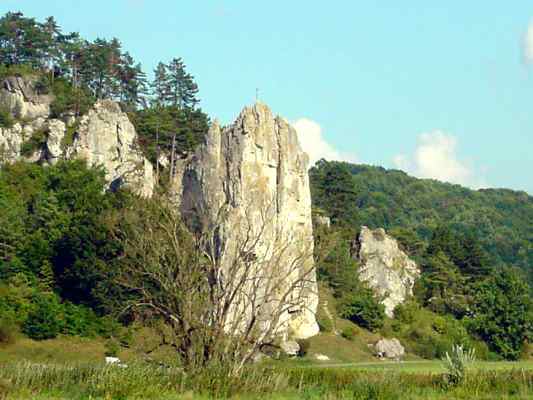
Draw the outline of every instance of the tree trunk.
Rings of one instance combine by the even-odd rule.
[[[172,179],[174,175],[175,154],[175,147],[176,133],[174,133],[172,138],[172,142],[171,159],[169,171],[169,184]]]
[[[159,118],[156,127],[156,182],[159,182]]]

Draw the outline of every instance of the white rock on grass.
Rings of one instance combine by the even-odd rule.
[[[398,339],[394,338],[392,339],[382,339],[375,344],[374,347],[375,353],[378,357],[383,358],[398,360],[405,354],[405,350]]]

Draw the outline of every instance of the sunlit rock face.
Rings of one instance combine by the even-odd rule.
[[[319,333],[315,317],[318,299],[313,257],[313,239],[310,190],[307,170],[308,158],[299,145],[296,132],[284,119],[274,116],[266,105],[259,103],[245,109],[231,126],[223,128],[214,122],[204,142],[184,167],[182,176],[177,177],[177,189],[181,196],[181,208],[185,220],[205,230],[215,226],[216,257],[220,257],[222,269],[228,273],[235,255],[235,245],[251,238],[255,241],[253,248],[253,262],[258,276],[266,277],[264,281],[251,281],[242,292],[257,299],[267,294],[268,276],[284,277],[279,293],[291,292],[287,298],[272,302],[261,313],[262,323],[266,326],[272,322],[272,311],[278,309],[279,301],[286,301],[288,305],[279,317],[277,333],[286,338],[306,338]],[[245,302],[231,311],[236,315],[250,317],[252,305]],[[290,289],[292,285],[303,277],[304,284]]]
[[[75,118],[71,115],[60,118],[50,118],[50,107],[53,97],[48,95],[39,95],[35,87],[35,81],[29,78],[14,77],[4,79],[0,93],[0,107],[11,114],[14,121],[13,126],[0,128],[0,163],[22,160],[53,164],[62,159],[81,158],[87,160],[89,166],[102,166],[106,172],[106,178],[112,188],[127,184],[135,191],[144,196],[152,196],[155,182],[152,166],[142,153],[137,144],[137,135],[133,125],[115,102],[106,100],[98,101],[86,115]],[[33,141],[34,145],[24,152],[24,144]]]
[[[396,240],[390,236],[382,229],[372,230],[363,226],[358,237],[354,242],[354,255],[360,263],[359,279],[367,283],[379,296],[383,297],[382,303],[385,307],[386,316],[393,317],[395,307],[399,304],[403,303],[408,296],[412,296],[414,283],[420,275],[420,271],[416,263],[412,260],[400,249]]]
[[[50,113],[50,107],[53,97],[49,95],[40,95],[36,89],[37,83],[35,78],[9,77],[2,82],[0,89],[0,107],[12,114],[14,118],[21,120],[35,120],[39,118],[47,118]]]
[[[216,226],[216,255],[223,271],[230,272],[236,249],[247,237],[254,240],[253,253],[248,255],[258,280],[247,282],[241,296],[259,298],[271,295],[259,314],[262,327],[276,326],[276,334],[284,339],[306,338],[319,333],[315,317],[318,298],[313,256],[313,237],[309,180],[307,172],[308,158],[299,145],[296,132],[284,119],[274,116],[266,105],[257,104],[244,109],[232,126],[222,128],[214,122],[204,141],[193,154],[176,162],[173,186],[177,194],[176,203],[192,229],[205,229]],[[153,168],[138,146],[135,128],[116,102],[100,100],[84,115],[77,117],[70,115],[52,118],[50,114],[51,97],[38,95],[33,82],[17,78],[4,81],[0,94],[0,105],[13,116],[13,126],[0,128],[0,163],[23,160],[52,165],[62,159],[83,158],[92,166],[103,166],[111,189],[127,184],[142,196],[152,196],[155,180]],[[247,321],[253,313],[250,304],[241,304],[230,311],[236,317]],[[273,297],[269,282],[279,283]]]
[[[106,178],[110,183],[112,187],[118,187],[124,184],[130,185],[138,192],[144,196],[148,197],[152,195],[155,182],[152,164],[145,158],[137,144],[137,134],[133,125],[126,114],[122,112],[118,104],[108,100],[103,100],[96,103],[90,111],[79,119],[78,126],[71,145],[66,149],[67,158],[78,157],[88,160],[89,165],[100,165],[104,167],[106,172]]]

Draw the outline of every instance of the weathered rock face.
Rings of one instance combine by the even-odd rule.
[[[119,105],[112,101],[104,100],[96,103],[90,111],[79,119],[79,126],[74,136],[72,145],[67,148],[66,153],[67,158],[78,157],[88,160],[89,165],[102,165],[106,171],[106,179],[114,186],[118,187],[125,183],[130,185],[143,195],[148,197],[152,195],[154,184],[154,176],[152,164],[145,158],[136,143],[137,135],[134,127],[125,113],[121,111]]]
[[[387,316],[393,317],[394,308],[412,294],[414,284],[420,273],[418,266],[400,249],[396,240],[386,234],[383,229],[370,230],[366,227],[362,227],[360,235],[354,242],[354,255],[360,262],[359,278],[375,290],[377,294],[384,297],[383,302]]]
[[[283,278],[283,287],[278,288],[280,295],[303,277],[306,284],[294,288],[286,301],[295,301],[281,315],[278,333],[286,338],[306,338],[317,334],[319,329],[315,319],[318,298],[313,259],[313,245],[310,192],[307,170],[308,157],[300,148],[295,130],[283,119],[273,116],[269,108],[261,103],[244,109],[234,124],[222,130],[216,122],[210,130],[204,143],[183,169],[183,176],[177,176],[178,190],[181,194],[181,209],[186,221],[196,221],[204,231],[215,228],[216,255],[221,258],[222,269],[228,273],[235,255],[235,245],[250,238],[255,241],[252,258],[258,274],[268,277],[270,273]],[[266,280],[259,284],[252,282],[244,289],[245,294],[255,298],[265,295]],[[234,315],[246,315],[251,312],[249,304],[233,310]],[[269,310],[265,309],[262,316],[264,324],[269,324]]]
[[[152,166],[142,153],[136,143],[137,138],[136,131],[126,115],[115,102],[105,100],[97,102],[87,114],[77,118],[70,116],[64,120],[51,118],[50,113],[51,97],[36,94],[34,81],[20,78],[9,78],[4,80],[0,95],[0,107],[10,112],[16,122],[11,128],[0,128],[0,162],[12,162],[22,159],[52,164],[61,159],[80,158],[86,159],[90,166],[102,165],[106,171],[106,178],[113,188],[124,184],[129,185],[142,196],[151,196],[155,182]],[[42,146],[33,150],[31,154],[22,154],[23,144],[37,134],[44,138]]]
[[[38,118],[46,118],[49,116],[52,97],[48,95],[38,95],[36,88],[36,80],[31,78],[9,77],[4,80],[1,86],[0,93],[0,107],[10,112],[15,118],[23,120],[34,120]]]
[[[270,110],[261,103],[244,110],[232,126],[222,129],[215,122],[207,135],[205,141],[191,157],[178,160],[173,184],[177,192],[177,203],[192,228],[208,229],[216,226],[214,250],[226,275],[231,268],[231,260],[243,254],[236,254],[236,249],[247,238],[255,241],[248,256],[258,280],[247,283],[242,293],[243,298],[261,299],[269,295],[269,300],[261,309],[260,318],[262,330],[275,325],[276,333],[284,340],[306,338],[317,334],[319,329],[315,317],[318,299],[313,257],[313,240],[310,191],[307,171],[308,157],[301,149],[295,131],[285,120],[273,116]],[[18,78],[5,80],[0,91],[0,104],[11,113],[17,121],[11,128],[0,128],[0,162],[11,162],[22,159],[54,165],[60,159],[83,158],[92,166],[104,166],[111,188],[127,183],[144,196],[151,196],[155,183],[153,168],[136,145],[137,137],[134,127],[116,103],[106,100],[97,102],[87,114],[77,118],[70,116],[60,119],[50,118],[50,98],[37,95],[32,84]],[[27,148],[22,155],[23,144],[37,134],[41,145],[28,153]],[[251,315],[250,304],[240,305],[230,312],[237,317]],[[280,314],[272,317],[280,304],[284,305]],[[275,291],[268,287],[268,283],[276,282]]]

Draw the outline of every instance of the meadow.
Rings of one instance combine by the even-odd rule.
[[[137,361],[130,363],[127,367],[107,366],[100,362],[65,361],[60,362],[3,361],[0,365],[0,399],[37,399],[41,400],[62,399],[166,399],[171,400],[184,399],[304,399],[313,400],[362,399],[389,400],[420,399],[533,399],[533,362],[478,362],[472,365],[464,382],[458,385],[448,384],[441,363],[437,361],[377,362],[318,365],[309,361],[271,362],[250,367],[242,376],[228,379],[222,371],[212,370],[190,375],[186,374],[177,366]]]

